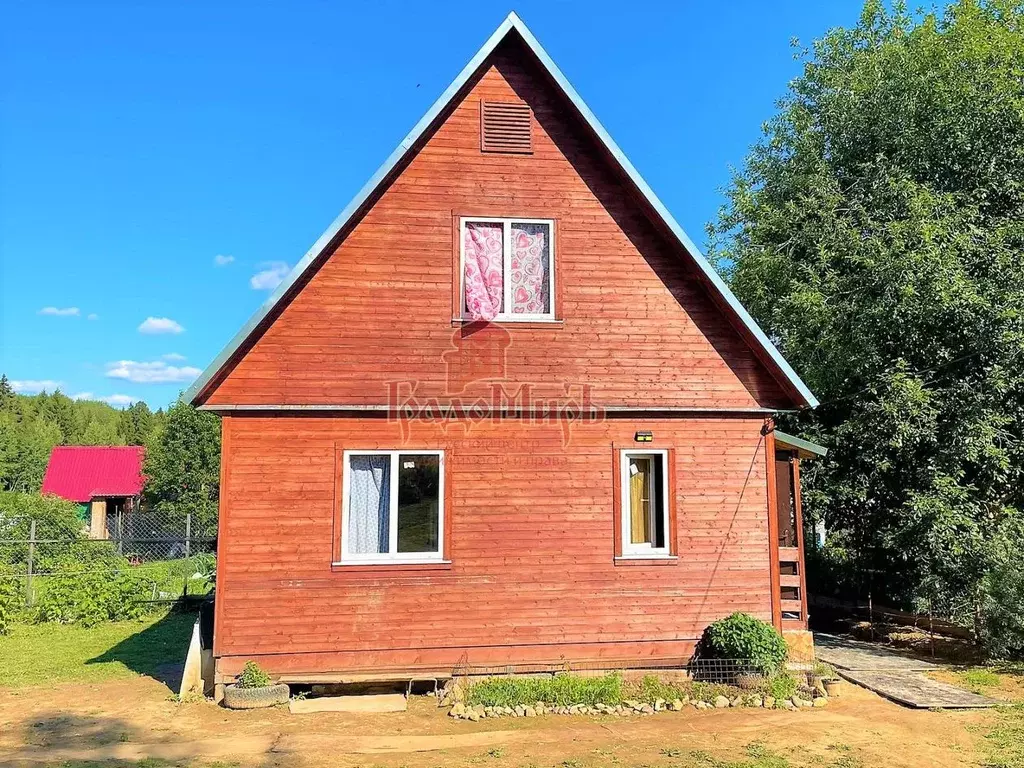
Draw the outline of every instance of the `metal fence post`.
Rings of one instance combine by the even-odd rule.
[[[34,519],[30,521],[30,530],[28,547],[27,566],[26,589],[26,603],[30,608],[33,603],[33,576],[35,549],[36,531],[36,522]]]
[[[187,559],[191,554],[191,513],[187,513],[186,516],[185,549],[185,555]]]

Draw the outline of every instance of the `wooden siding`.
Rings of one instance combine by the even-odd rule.
[[[247,658],[256,658],[273,672],[333,672],[366,669],[433,667],[525,661],[685,659],[706,623],[738,610],[771,620],[767,466],[761,418],[612,419],[574,428],[565,442],[561,428],[517,420],[477,423],[467,435],[462,425],[414,424],[403,434],[402,425],[383,418],[237,414],[223,419],[225,455],[221,501],[215,650],[225,674],[237,671]],[[440,448],[446,450],[449,565],[410,568],[333,566],[340,495],[337,452],[362,448]],[[655,441],[642,447],[671,449],[677,560],[655,565],[615,561],[614,449],[630,446],[636,430],[653,430]]]
[[[657,230],[560,96],[543,78],[518,41],[508,40],[500,47],[418,151],[308,281],[302,285],[263,332],[204,397],[209,404],[274,404],[376,405],[388,403],[389,384],[400,382],[419,397],[475,396],[489,387],[482,378],[532,384],[536,395],[563,393],[564,384],[591,385],[595,399],[606,406],[727,408],[788,407],[791,400],[706,292],[690,259]],[[555,259],[557,324],[506,325],[486,332],[454,322],[458,275],[457,219],[462,215],[517,216],[555,219],[558,234]],[[480,105],[482,101],[526,101],[534,113],[533,155],[483,154],[480,147]],[[483,372],[471,361],[497,346],[501,359]]]

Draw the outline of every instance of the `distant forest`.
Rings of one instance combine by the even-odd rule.
[[[164,424],[167,414],[161,409],[153,413],[143,401],[121,410],[100,401],[74,400],[59,391],[28,396],[15,393],[5,375],[0,377],[0,489],[26,492],[39,491],[51,449],[57,445],[147,445]]]
[[[187,513],[200,523],[211,523],[216,520],[219,490],[220,420],[213,414],[199,411],[180,400],[166,409],[152,410],[142,401],[120,410],[100,401],[74,400],[59,391],[28,396],[15,393],[5,374],[0,376],[0,490],[34,494],[39,492],[51,451],[56,445],[140,445],[146,447],[144,504],[167,514],[183,516]]]

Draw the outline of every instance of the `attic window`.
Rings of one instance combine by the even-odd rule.
[[[522,154],[532,154],[532,109],[524,102],[499,102],[481,101],[481,148],[483,152],[492,152]]]

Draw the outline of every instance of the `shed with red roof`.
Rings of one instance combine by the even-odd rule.
[[[52,451],[40,492],[53,495],[88,506],[90,535],[94,538],[108,538],[107,519],[136,507],[143,485],[142,466],[145,448],[139,446],[55,446]]]

